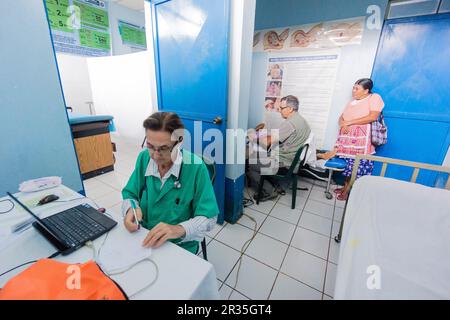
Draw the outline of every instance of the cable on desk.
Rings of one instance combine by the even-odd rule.
[[[34,263],[38,261],[39,260],[31,260],[33,261],[29,261],[22,264],[14,267],[6,271],[1,274],[0,273],[0,277],[8,273],[28,264]],[[59,250],[48,257],[48,259],[54,258],[55,257],[59,255],[60,254]]]
[[[0,203],[5,202],[10,202],[12,206],[8,210],[4,211],[0,211],[0,214],[5,214],[11,212],[15,207],[15,206],[14,202],[10,199],[4,199],[6,200],[1,200]]]
[[[152,263],[155,268],[155,272],[156,274],[153,280],[148,284],[136,292],[132,294],[127,294],[130,298],[147,289],[153,285],[158,280],[159,276],[159,269],[157,264],[149,257],[141,260],[127,267],[121,269],[117,269],[106,273],[106,269],[102,271],[109,276],[119,275],[124,273],[130,270],[134,267],[142,262],[148,261],[148,262]],[[93,257],[94,261],[98,264],[98,258],[105,243],[108,237],[109,233],[108,232],[102,242],[97,252],[93,242],[91,241],[86,242],[86,246],[93,250]]]
[[[159,274],[159,269],[157,264],[149,257],[148,257],[144,259],[139,261],[124,269],[119,271],[115,271],[108,273],[109,276],[118,275],[122,274],[130,270],[137,265],[143,262],[147,261],[151,263],[155,268],[155,272],[156,274],[153,280],[148,284],[136,292],[127,296],[131,298],[136,295],[152,286],[158,280]]]

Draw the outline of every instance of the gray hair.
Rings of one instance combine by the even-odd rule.
[[[282,98],[281,101],[286,101],[286,105],[287,107],[291,107],[294,111],[298,111],[299,109],[299,101],[297,97],[292,95],[289,95]]]

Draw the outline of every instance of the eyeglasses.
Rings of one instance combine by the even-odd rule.
[[[179,142],[180,141],[176,141],[172,146],[165,145],[158,147],[156,147],[152,145],[148,142],[146,144],[147,147],[152,153],[157,152],[161,154],[166,154],[172,152],[175,147]]]

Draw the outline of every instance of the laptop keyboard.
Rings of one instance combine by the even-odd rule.
[[[88,241],[96,238],[105,232],[106,228],[90,218],[80,210],[76,208],[71,208],[64,211],[59,214],[51,216],[45,219],[44,220],[48,228],[70,247],[76,247]]]

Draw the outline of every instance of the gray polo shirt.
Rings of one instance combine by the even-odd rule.
[[[291,116],[284,121],[283,122],[279,129],[279,156],[280,164],[285,167],[290,166],[295,157],[295,155],[298,150],[306,141],[310,135],[311,131],[310,127],[307,122],[298,112],[294,112]]]

